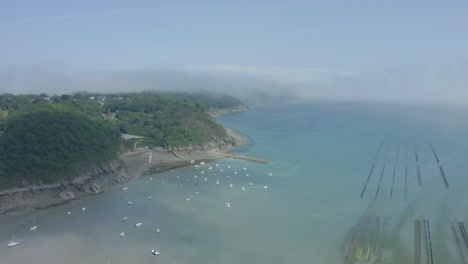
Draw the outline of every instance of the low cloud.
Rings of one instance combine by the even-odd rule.
[[[257,100],[264,96],[268,99],[285,100],[298,99],[313,100],[404,103],[413,104],[454,104],[465,105],[468,97],[468,62],[441,67],[420,67],[367,71],[333,71],[321,69],[297,68],[222,66],[214,66],[128,70],[102,70],[66,72],[62,70],[42,67],[27,70],[9,69],[0,70],[0,91],[12,93],[33,93],[64,94],[78,91],[101,92],[137,92],[147,90],[182,91],[214,91],[226,93],[248,100]]]

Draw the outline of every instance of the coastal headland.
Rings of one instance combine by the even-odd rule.
[[[230,158],[241,159],[252,162],[267,163],[268,161],[256,158],[232,154],[230,152],[246,144],[247,139],[228,128],[224,128],[228,136],[227,139],[214,141],[199,145],[190,145],[185,147],[164,149],[160,148],[143,148],[139,150],[126,152],[120,155],[119,159],[108,163],[100,168],[92,170],[85,174],[70,181],[63,181],[52,184],[38,185],[4,190],[0,191],[0,214],[10,213],[11,212],[45,208],[62,204],[91,195],[97,195],[118,184],[130,181],[144,175],[158,173],[183,167],[192,165],[192,161],[196,163],[213,161],[217,159]]]

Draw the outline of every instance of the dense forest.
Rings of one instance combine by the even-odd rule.
[[[4,186],[17,186],[21,184],[36,183],[49,183],[65,179],[71,179],[88,169],[102,164],[115,158],[119,147],[120,135],[117,130],[98,121],[93,120],[81,113],[53,109],[51,110],[40,110],[13,116],[8,121],[5,129],[0,139],[0,180]]]
[[[216,94],[160,93],[153,92],[108,94],[95,94],[82,92],[71,95],[57,95],[50,97],[45,94],[35,95],[20,95],[4,94],[0,95],[0,189],[44,183],[50,183],[75,177],[94,167],[99,166],[116,158],[123,143],[121,133],[145,136],[139,144],[164,147],[179,147],[198,144],[214,140],[223,140],[226,136],[225,130],[206,113],[207,108],[229,108],[244,104],[235,98],[229,96]]]
[[[155,145],[164,147],[171,146],[184,146],[190,144],[199,144],[217,138],[224,138],[226,135],[224,129],[218,124],[206,113],[205,106],[193,100],[180,98],[179,96],[142,93],[143,94],[134,95],[131,100],[110,100],[105,105],[107,113],[115,113],[115,118],[121,132],[131,134],[139,135],[147,137]]]

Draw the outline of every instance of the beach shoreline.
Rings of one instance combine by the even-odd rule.
[[[237,158],[265,163],[266,161],[263,160],[230,154],[233,151],[247,144],[247,139],[226,126],[225,129],[229,139],[220,144],[219,142],[197,146],[193,146],[185,148],[175,149],[147,149],[124,153],[120,157],[126,165],[128,174],[134,179],[146,174],[153,174],[197,164],[201,162],[208,162],[219,159],[228,158]]]
[[[148,149],[126,152],[120,155],[118,159],[98,169],[94,169],[82,176],[70,181],[63,181],[52,184],[9,189],[0,191],[0,214],[24,212],[56,206],[89,196],[100,194],[119,184],[134,180],[145,175],[160,173],[166,171],[198,164],[202,161],[206,163],[219,159],[229,158],[240,159],[252,162],[268,163],[261,159],[231,154],[231,152],[247,144],[247,139],[229,128],[225,127],[227,135],[226,139],[213,141],[200,145],[166,149]]]

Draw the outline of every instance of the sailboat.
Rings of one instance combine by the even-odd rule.
[[[9,244],[6,246],[11,247],[18,245],[20,243],[14,234],[13,232],[12,235],[12,241],[8,243]]]
[[[36,222],[35,219],[33,219],[34,223],[33,225],[30,229],[30,231],[35,231],[37,228],[38,227]]]

